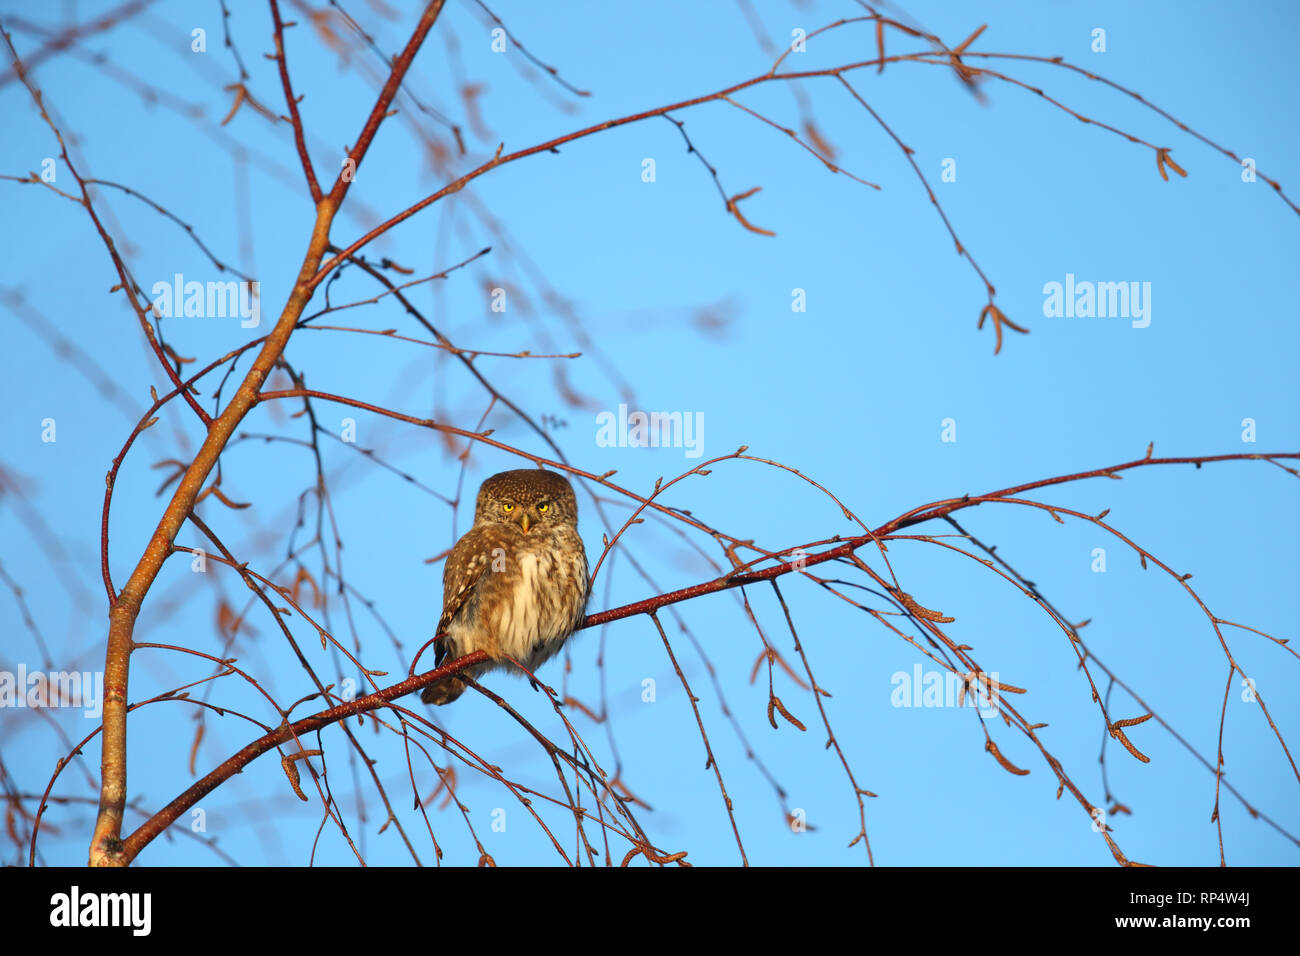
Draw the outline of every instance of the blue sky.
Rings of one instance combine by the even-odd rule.
[[[771,237],[743,230],[675,126],[660,117],[606,131],[497,169],[383,236],[366,251],[428,276],[491,246],[493,252],[410,297],[455,344],[488,352],[585,353],[573,360],[478,357],[475,367],[549,430],[572,465],[642,493],[698,464],[680,448],[607,448],[597,442],[597,416],[620,406],[702,416],[706,459],[747,446],[818,481],[873,527],[921,504],[1141,458],[1284,451],[1298,447],[1294,274],[1300,219],[1261,179],[1122,93],[1047,64],[988,63],[1091,118],[1165,148],[1189,175],[1161,181],[1151,149],[1074,118],[1023,88],[988,80],[982,105],[945,68],[908,62],[851,73],[851,83],[907,146],[1008,316],[1031,334],[1009,334],[995,357],[991,328],[974,328],[987,297],[894,141],[833,78],[798,86],[838,164],[881,189],[836,175],[783,133],[724,102],[674,112],[730,196],[763,187],[739,208]],[[5,349],[0,559],[52,653],[48,664],[11,588],[0,589],[0,669],[100,669],[107,605],[98,567],[103,475],[163,377],[122,299],[105,249],[82,208],[38,186],[1,181]],[[32,71],[90,175],[131,186],[190,224],[215,255],[261,281],[261,328],[222,318],[165,319],[167,340],[198,367],[266,332],[285,300],[305,249],[313,214],[288,131],[245,106],[222,128],[238,67],[221,42],[220,5],[161,3],[75,49],[103,53],[161,95],[145,104],[128,79],[64,52]],[[438,170],[421,144],[446,130],[404,99],[365,159],[333,234],[342,245],[490,157],[755,77],[770,66],[736,3],[494,5],[522,43],[591,97],[521,78],[518,50],[497,54],[476,7],[452,0],[411,73],[417,98],[464,126],[469,154]],[[781,583],[838,740],[863,789],[875,862],[890,865],[1110,865],[1105,843],[1026,738],[993,721],[999,747],[1027,776],[1008,775],[989,755],[971,709],[893,707],[894,676],[926,662],[911,644],[805,579]],[[987,22],[972,50],[1058,56],[1126,86],[1299,194],[1294,4],[1261,2],[1230,18],[1212,3],[914,3],[907,13],[953,46]],[[320,402],[321,427],[355,436],[400,475],[326,436],[321,441],[352,605],[332,599],[321,620],[371,668],[401,674],[441,609],[441,554],[469,524],[477,482],[525,460],[486,446],[473,450],[458,513],[452,511],[461,465],[434,432]],[[809,695],[778,673],[777,693],[810,730],[768,726],[765,675],[748,683],[761,644],[735,591],[694,600],[663,616],[722,770],[749,861],[762,864],[864,864],[855,799]],[[1094,654],[1212,762],[1229,665],[1205,616],[1179,585],[1090,524],[992,503],[958,515],[1076,623]],[[1037,499],[1098,514],[1182,574],[1217,616],[1294,639],[1297,519],[1295,478],[1262,461],[1144,469],[1049,490]],[[581,633],[540,676],[611,718],[570,716],[601,764],[649,804],[637,817],[659,846],[699,864],[737,864],[740,856],[686,696],[647,617]],[[1015,702],[1092,803],[1107,803],[1097,760],[1105,729],[1067,640],[1035,604],[971,559],[926,543],[895,542],[888,555],[898,578],[990,672],[1029,692]],[[285,354],[313,388],[474,429],[489,398],[457,362],[426,347],[354,333],[299,331]],[[1153,720],[1129,731],[1150,764],[1107,746],[1108,788],[1133,813],[1109,820],[1130,859],[1167,864],[1217,865],[1213,774]],[[312,456],[303,446],[248,437],[224,452],[222,489],[243,511],[206,499],[198,511],[239,557],[286,585],[285,553],[313,536]],[[751,461],[729,461],[666,492],[664,502],[773,551],[853,531],[838,507],[795,475]],[[269,755],[203,802],[205,834],[241,863],[305,864],[322,818],[319,798],[302,805]],[[304,24],[288,32],[289,60],[318,174],[329,183],[375,98],[377,59],[358,49],[341,58]],[[193,415],[174,402],[122,465],[112,509],[110,565],[120,588],[163,509],[161,460],[191,457],[203,435]],[[722,555],[710,537],[652,520],[623,536],[649,581],[621,555],[600,572],[591,611],[713,578]],[[227,568],[196,575],[181,554],[170,559],[143,608],[136,638],[223,654],[214,608],[245,606],[250,593]],[[1226,779],[1289,834],[1300,833],[1295,769],[1236,676],[1223,724]],[[95,200],[139,282],[224,279],[178,225],[120,192],[99,188]],[[192,707],[168,702],[132,714],[128,787],[144,808],[159,808],[191,783]],[[40,793],[57,759],[96,723],[71,710],[0,709],[7,788]],[[469,695],[434,718],[478,753],[549,794],[557,787],[546,755],[490,703]],[[368,864],[411,863],[368,780],[337,729],[324,734],[331,786]],[[514,798],[462,767],[460,795],[485,846],[500,863],[554,863],[555,851]],[[1233,657],[1253,677],[1292,753],[1300,723],[1296,654],[1247,630],[1226,630]],[[1044,316],[1045,285],[1068,278],[1149,288],[1150,320]],[[58,151],[25,90],[11,78],[0,87],[0,173],[22,176]],[[272,620],[258,608],[231,653],[282,703],[312,692]],[[399,736],[357,729],[423,862],[433,862]],[[1297,844],[1225,797],[1221,810],[1228,863],[1296,865]],[[229,22],[255,97],[282,113],[266,9],[236,4]],[[813,39],[784,66],[814,70],[873,57],[874,30],[861,24]],[[211,674],[192,659],[148,649],[132,658],[132,701]],[[777,44],[860,9],[822,1],[753,4]],[[77,803],[51,810],[42,861],[81,863],[92,815]],[[315,321],[429,338],[391,298]],[[249,740],[251,724],[207,715],[194,766],[201,775]],[[735,100],[787,128],[803,122],[790,86],[771,82]],[[415,18],[405,3],[391,22],[366,4],[347,4],[386,54],[401,48]],[[564,728],[526,683],[498,675],[488,684],[560,741]],[[797,669],[798,657],[770,587],[747,591],[764,634]],[[297,402],[255,409],[239,432],[305,438]],[[448,863],[478,858],[459,813],[433,807],[429,816]],[[357,672],[298,619],[295,634],[324,680],[357,680]],[[221,864],[219,856],[185,837],[150,845],[139,864]],[[31,21],[61,15],[9,2],[0,16],[24,57],[42,44]],[[539,437],[498,405],[486,419],[498,440],[550,457]],[[210,699],[274,724],[265,701],[225,678]],[[93,797],[99,752],[92,743],[55,793]],[[373,297],[379,288],[351,269],[329,291],[334,304]],[[315,862],[356,863],[337,826],[324,826]],[[793,833],[750,746],[812,827]],[[605,528],[584,489],[581,529],[594,564]],[[107,395],[50,336],[71,344],[118,390]],[[478,82],[482,136],[454,90]],[[1140,717],[1144,708],[1116,687],[1109,703],[1116,717]],[[621,526],[628,504],[603,490],[604,513]],[[571,855],[573,818],[547,816]],[[583,405],[568,403],[556,382],[559,367]],[[420,793],[433,789],[433,771],[416,760]],[[207,53],[190,52],[193,29],[207,30]],[[490,289],[506,288],[506,312],[492,312]],[[919,49],[890,32],[887,53]]]

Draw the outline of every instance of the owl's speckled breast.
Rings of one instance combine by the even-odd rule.
[[[558,652],[582,618],[586,603],[587,577],[586,561],[579,539],[575,550],[563,531],[531,539],[525,535],[499,559],[504,566],[488,573],[480,583],[475,614],[451,629],[462,654],[474,649],[486,649],[490,656],[504,661],[513,657],[534,671]]]

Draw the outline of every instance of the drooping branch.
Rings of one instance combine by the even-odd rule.
[[[1146,457],[1113,466],[1039,480],[978,496],[965,496],[916,508],[863,535],[847,538],[815,553],[801,553],[795,562],[778,559],[799,548],[764,554],[763,559],[777,559],[777,563],[748,571],[737,571],[681,589],[586,616],[581,630],[640,615],[649,615],[663,635],[656,615],[660,610],[692,599],[761,582],[773,582],[787,574],[806,574],[808,568],[847,557],[859,562],[857,550],[889,539],[893,532],[985,503],[1034,504],[1043,509],[1085,517],[1071,510],[1015,498],[1024,491],[1098,477],[1120,478],[1117,472],[1154,465],[1189,464],[1199,467],[1204,463],[1264,459],[1296,475],[1296,470],[1279,463],[1283,460],[1300,460],[1300,453],[1256,454],[1240,453],[1215,456],[1160,458]],[[123,842],[114,862],[127,863],[186,810],[258,756],[283,743],[350,717],[383,708],[397,699],[486,659],[484,652],[476,652],[422,674],[414,674],[397,683],[281,727],[248,744],[163,808]],[[903,602],[923,617],[932,615],[903,594]],[[1085,806],[1091,806],[1066,777],[1061,786],[1068,787]],[[1128,862],[1108,835],[1103,833],[1118,861]],[[642,507],[661,507],[651,497],[642,499]],[[849,771],[861,807],[863,792]],[[1042,750],[1042,744],[1029,726],[1029,736]],[[266,393],[263,398],[283,397],[278,393]],[[595,481],[608,482],[598,476],[584,475]],[[1060,768],[1048,757],[1060,777]],[[411,667],[418,666],[419,654]]]
[[[487,655],[480,651],[448,663],[437,669],[405,680],[372,694],[359,697],[289,724],[285,724],[251,742],[189,788],[143,824],[122,842],[112,861],[114,865],[127,865],[153,840],[182,814],[232,775],[237,773],[259,756],[280,745],[350,717],[372,711],[438,680],[487,659]]]

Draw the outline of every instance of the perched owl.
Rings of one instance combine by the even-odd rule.
[[[559,474],[536,468],[502,472],[485,480],[478,493],[473,526],[454,546],[445,564],[443,610],[436,629],[443,635],[434,646],[436,666],[481,649],[498,663],[483,663],[464,672],[473,678],[496,666],[520,672],[509,662],[512,656],[533,672],[556,653],[584,617],[588,591],[588,569],[584,546],[577,530],[577,505],[572,485]],[[468,686],[453,676],[423,688],[422,701],[442,705],[456,700]]]

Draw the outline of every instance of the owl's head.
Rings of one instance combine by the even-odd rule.
[[[488,522],[516,525],[525,534],[537,529],[545,530],[549,527],[576,526],[577,518],[576,496],[570,483],[560,474],[538,469],[520,469],[499,473],[486,479],[479,490],[476,503],[475,523]]]

